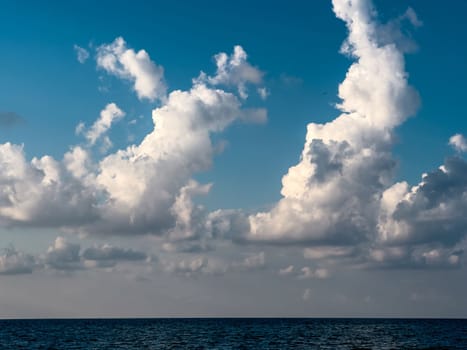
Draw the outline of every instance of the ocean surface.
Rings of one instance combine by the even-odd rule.
[[[0,349],[308,349],[467,349],[467,320],[407,319],[281,319],[98,319],[34,320],[0,320]]]

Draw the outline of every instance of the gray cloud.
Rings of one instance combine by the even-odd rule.
[[[53,244],[49,247],[46,253],[43,258],[44,263],[46,266],[48,268],[65,271],[71,271],[84,269],[84,266],[81,260],[80,253],[80,249],[81,249],[79,244],[67,242],[63,237],[57,237]]]
[[[398,195],[399,199],[393,209],[386,218],[382,226],[389,228],[381,231],[382,238],[385,242],[392,243],[404,242],[411,243],[420,243],[435,242],[445,246],[452,246],[461,240],[467,233],[467,219],[465,215],[467,208],[467,162],[459,157],[452,157],[447,159],[441,167],[429,173],[424,174],[420,183],[409,190],[407,184],[403,183],[398,185],[404,189]],[[394,187],[387,191],[394,191]]]
[[[22,252],[17,251],[14,247],[9,247],[2,250],[0,254],[0,275],[11,275],[26,274],[30,274],[36,266],[36,259],[32,255],[26,254]]]
[[[97,263],[105,263],[108,265],[114,265],[118,262],[128,261],[133,262],[146,260],[149,256],[145,253],[141,252],[130,249],[119,248],[107,244],[107,245],[98,246],[92,247],[85,249],[82,253],[82,258],[89,261],[93,261]]]
[[[45,269],[71,273],[75,271],[86,270],[96,268],[113,267],[120,263],[125,262],[134,264],[139,262],[150,263],[157,261],[157,257],[143,252],[127,248],[116,247],[109,244],[97,245],[87,248],[83,250],[80,244],[70,242],[63,237],[58,236],[44,254],[40,254],[36,256],[18,251],[14,247],[4,248],[0,255],[0,274],[8,275],[23,274],[27,274],[31,273],[35,270],[41,270]]]
[[[24,118],[18,114],[14,112],[0,112],[0,127],[10,128],[23,123],[25,122]]]

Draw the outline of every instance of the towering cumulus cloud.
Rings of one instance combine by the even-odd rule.
[[[439,169],[423,175],[421,183],[411,188],[406,182],[392,184],[395,163],[391,153],[394,129],[416,112],[419,101],[417,93],[408,85],[403,54],[408,45],[401,45],[401,32],[395,28],[396,20],[387,25],[378,24],[371,2],[366,0],[333,0],[335,15],[346,23],[349,35],[342,48],[343,52],[355,59],[339,89],[340,102],[336,107],[343,113],[335,119],[325,124],[310,123],[307,128],[306,141],[298,164],[290,168],[282,180],[282,198],[270,211],[257,213],[249,217],[250,230],[245,240],[292,244],[302,243],[309,246],[321,246],[312,249],[320,254],[307,254],[311,249],[305,250],[305,257],[312,259],[354,259],[357,264],[365,266],[404,267],[454,267],[459,265],[462,256],[467,223],[464,213],[467,209],[467,163],[459,157],[450,158]],[[459,151],[463,151],[464,140],[461,135],[454,135],[449,142]],[[415,11],[410,10],[397,21],[407,19],[413,24],[421,25],[419,21],[414,22]],[[335,255],[336,251],[347,253]]]
[[[150,58],[147,52],[143,50],[136,52],[132,49],[128,48],[126,42],[122,37],[118,37],[112,43],[101,45],[97,50],[97,63],[98,67],[115,76],[129,81],[133,83],[133,87],[139,98],[152,100],[164,98],[167,90],[164,78],[164,73],[163,68],[154,63]]]
[[[342,114],[332,121],[325,124],[310,123],[307,128],[306,141],[298,164],[290,168],[282,181],[282,198],[271,211],[259,213],[250,217],[251,231],[248,238],[252,240],[279,241],[304,241],[324,243],[339,243],[359,242],[376,230],[380,196],[390,183],[395,164],[390,153],[393,129],[415,112],[418,105],[417,93],[408,85],[403,55],[394,43],[382,43],[378,35],[380,29],[374,19],[370,1],[349,1],[337,0],[333,2],[335,15],[345,22],[349,31],[348,37],[341,50],[356,60],[349,69],[345,79],[339,86],[339,97],[343,100],[338,106]]]

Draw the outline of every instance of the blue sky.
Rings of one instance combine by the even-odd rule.
[[[294,2],[286,6],[281,2],[247,2],[228,5],[209,1],[193,4],[185,2],[136,2],[134,7],[123,1],[102,3],[97,7],[92,1],[70,3],[54,2],[47,6],[34,2],[24,2],[20,12],[14,2],[3,2],[0,27],[3,50],[1,71],[2,81],[0,101],[3,110],[18,112],[28,122],[20,128],[10,130],[4,139],[25,144],[28,156],[44,154],[62,155],[74,138],[74,129],[78,120],[92,121],[107,101],[117,101],[134,116],[148,115],[153,106],[149,103],[141,103],[127,91],[127,86],[111,78],[103,80],[111,87],[105,94],[95,90],[100,85],[94,63],[88,61],[84,66],[77,64],[73,49],[74,44],[86,47],[112,41],[117,36],[123,36],[134,48],[143,48],[164,67],[169,89],[187,88],[200,70],[212,70],[212,55],[241,43],[252,59],[266,74],[266,80],[274,97],[264,103],[270,114],[268,125],[256,128],[236,127],[226,135],[231,147],[217,160],[212,172],[201,177],[210,180],[215,178],[217,183],[208,201],[213,207],[256,207],[278,199],[277,193],[284,170],[294,163],[301,148],[306,124],[311,121],[328,121],[338,113],[331,106],[337,102],[336,91],[350,61],[337,53],[345,33],[345,26],[332,15],[332,10],[326,1],[307,4]],[[422,97],[422,106],[417,115],[401,127],[396,153],[400,159],[400,178],[418,181],[420,173],[437,165],[449,151],[446,145],[449,136],[466,128],[462,110],[457,111],[463,90],[458,86],[466,79],[466,47],[458,42],[467,30],[462,23],[463,3],[457,2],[452,7],[435,7],[422,1],[395,1],[388,3],[381,1],[376,4],[382,17],[390,18],[409,6],[416,8],[425,25],[411,33],[419,47],[417,52],[408,56],[407,64],[411,82],[419,90]],[[281,82],[281,76],[297,77],[297,82],[289,86]],[[143,125],[131,131],[141,138],[146,130]],[[250,169],[262,159],[267,159],[259,169]],[[120,129],[119,138],[124,138],[129,131]],[[253,171],[235,171],[240,168]],[[236,195],[228,191],[233,188]]]
[[[401,275],[423,276],[425,283],[434,288],[439,272],[430,270],[454,267],[458,274],[466,274],[461,259],[466,235],[459,213],[466,206],[465,198],[452,195],[466,193],[462,141],[452,148],[448,142],[454,134],[466,135],[467,124],[462,101],[467,72],[467,46],[459,39],[467,36],[463,17],[467,4],[458,0],[445,7],[426,1],[373,1],[378,17],[367,17],[376,34],[368,30],[370,40],[381,47],[395,43],[395,55],[405,56],[405,67],[400,71],[396,61],[376,61],[381,68],[381,82],[370,76],[371,89],[346,75],[350,65],[367,54],[345,55],[338,53],[350,29],[333,11],[332,1],[301,2],[261,1],[218,2],[205,0],[196,2],[180,1],[101,1],[47,2],[2,2],[0,10],[0,114],[14,113],[19,123],[0,126],[0,143],[24,144],[26,174],[5,175],[1,183],[5,197],[0,214],[2,247],[11,243],[20,265],[8,272],[6,252],[3,267],[13,285],[34,283],[20,280],[45,273],[50,284],[64,270],[71,283],[88,285],[108,268],[107,278],[118,284],[118,275],[153,281],[163,275],[169,289],[180,283],[194,293],[200,283],[190,277],[200,271],[224,275],[205,293],[212,296],[221,283],[254,279],[301,294],[290,305],[291,315],[300,314],[303,290],[317,290],[316,297],[325,300],[326,290],[347,283],[335,265],[354,265],[363,286],[376,278],[360,269],[396,268]],[[234,97],[241,107],[234,115],[219,119],[222,126],[209,124],[193,112],[193,123],[203,123],[210,136],[198,135],[200,152],[188,152],[164,165],[148,164],[144,177],[130,165],[125,185],[111,183],[125,163],[107,163],[110,174],[106,175],[104,160],[131,145],[138,146],[154,129],[151,112],[167,105],[166,97],[174,90],[189,91],[202,70],[208,77],[203,83],[211,92],[218,88]],[[145,50],[153,67],[162,67],[167,95],[160,98],[139,98],[132,77],[99,66],[98,56],[120,36],[126,41],[125,50]],[[375,126],[362,139],[375,141],[369,145],[351,135],[338,134],[337,128],[316,132],[316,141],[306,144],[304,153],[311,156],[309,165],[301,157],[309,123],[324,124],[355,110],[337,109],[339,84],[345,79],[355,86],[343,98]],[[219,78],[214,55],[223,51],[230,56],[235,45],[240,45],[249,57],[241,64],[262,76],[257,82],[251,76]],[[85,135],[109,103],[115,103],[125,116],[114,118],[112,127],[100,134],[98,143],[91,145]],[[59,188],[52,191],[34,176],[43,165],[29,163],[33,157],[51,156],[57,163]],[[62,158],[78,147],[88,153],[92,164],[79,176],[73,175]],[[369,107],[351,92],[360,88],[369,93],[364,100],[401,113],[400,121],[388,122],[385,114],[365,115]],[[435,290],[422,297],[410,316],[427,310],[442,313],[438,299],[448,298],[445,290]],[[267,112],[267,122],[253,123],[240,113],[252,107]],[[385,80],[406,72],[408,78],[394,88],[396,98],[385,90]],[[86,261],[85,250],[94,246],[116,257]],[[151,150],[179,154],[168,135]],[[18,169],[17,154],[8,150],[0,167]],[[270,306],[276,301],[273,296],[258,307],[258,314],[283,312]],[[282,276],[295,276],[297,281],[276,281],[271,270],[283,270]],[[364,312],[372,315],[391,311],[365,303]],[[182,148],[191,135],[179,131],[173,141]],[[404,290],[409,304],[418,295],[408,283]],[[402,100],[410,95],[410,85],[418,91],[420,102]],[[318,310],[323,315],[338,315],[339,309],[324,306]],[[82,64],[77,60],[76,45],[90,55]],[[353,7],[367,8],[369,1],[360,0],[346,9],[354,16]],[[146,187],[137,201],[127,188]],[[108,135],[113,146],[103,152],[98,148]],[[465,304],[449,310],[448,314],[465,315]],[[246,83],[249,98],[243,98],[236,86]],[[218,314],[215,304],[205,304],[206,314]],[[356,157],[370,150],[376,154],[365,161]],[[12,289],[5,298],[21,306]],[[435,171],[444,162],[448,180]],[[128,153],[121,158],[149,154],[143,146],[138,154]],[[269,95],[263,100],[255,89],[264,87]],[[144,251],[145,259],[131,259],[135,251]],[[358,198],[355,211],[350,211],[349,198]],[[246,300],[240,287],[235,296],[239,303]],[[308,279],[322,281],[321,285],[303,286]],[[28,312],[11,307],[11,315],[24,315]],[[420,184],[422,173],[430,173],[425,187]],[[86,127],[80,135],[75,130],[81,121]],[[288,220],[303,226],[286,229]],[[137,293],[149,293],[150,287],[142,285]],[[330,190],[321,195],[312,184]],[[75,261],[60,261],[63,256],[74,256]],[[175,301],[171,301],[175,314],[181,312]],[[379,101],[379,86],[387,96]],[[397,197],[397,209],[387,202]],[[349,287],[355,298],[362,291]],[[424,226],[425,219],[433,227],[434,233]],[[360,43],[360,38],[352,45],[357,53]],[[361,204],[379,198],[371,207]],[[13,205],[11,190],[19,197]],[[46,310],[36,311],[41,315],[53,315]],[[398,299],[388,293],[387,298],[394,303]],[[294,209],[314,217],[302,217]],[[346,314],[358,314],[350,306]],[[190,223],[182,220],[186,210]],[[417,20],[407,14],[410,7]],[[184,165],[173,169],[171,162]],[[307,179],[302,181],[293,168]],[[131,310],[122,310],[122,314],[131,315]],[[281,181],[287,173],[291,181]],[[109,287],[101,286],[103,296]],[[63,306],[56,313],[67,313]],[[409,221],[411,215],[421,220]],[[448,162],[453,155],[458,161]]]
[[[2,3],[1,41],[4,48],[2,69],[2,109],[17,111],[28,123],[18,130],[9,130],[8,140],[25,143],[28,155],[49,154],[62,155],[73,138],[77,120],[94,120],[103,104],[116,99],[136,116],[150,113],[151,104],[138,102],[137,98],[127,93],[127,88],[112,79],[105,81],[113,87],[105,93],[98,93],[99,80],[95,67],[90,61],[84,67],[77,64],[73,49],[74,43],[85,47],[111,41],[117,36],[123,36],[134,48],[145,48],[164,68],[170,89],[186,88],[199,71],[212,69],[211,55],[220,51],[227,51],[236,44],[241,44],[258,65],[265,71],[275,97],[265,103],[271,116],[267,126],[250,130],[241,127],[230,131],[228,136],[233,148],[223,155],[213,173],[221,172],[219,179],[247,186],[253,182],[261,195],[235,201],[232,205],[253,206],[276,199],[270,192],[274,187],[276,194],[283,171],[294,162],[300,149],[305,125],[310,121],[326,121],[337,114],[331,105],[337,102],[336,90],[349,62],[344,56],[336,55],[346,28],[334,17],[328,3],[324,1],[306,5],[298,2],[285,6],[280,2],[228,5],[206,1],[197,5],[180,2],[137,3],[132,7],[124,2],[93,3],[84,1],[79,3],[56,2],[47,7],[28,1],[19,13],[15,2]],[[407,122],[400,130],[400,144],[396,148],[401,161],[401,177],[417,181],[420,173],[436,165],[446,154],[446,139],[452,134],[466,127],[461,111],[455,112],[461,98],[462,88],[456,88],[466,77],[466,48],[457,41],[467,30],[462,24],[463,2],[455,3],[461,9],[436,8],[421,1],[402,2],[396,1],[389,4],[382,2],[377,4],[380,14],[390,17],[409,5],[416,8],[425,25],[412,34],[419,47],[418,52],[407,57],[410,79],[422,95],[422,106],[416,118]],[[266,180],[261,171],[235,172],[236,167],[247,167],[272,154],[263,165],[268,170]],[[280,76],[296,77],[298,83],[291,87],[281,84]],[[254,143],[254,155],[240,147]],[[251,194],[251,188],[244,188],[240,193]],[[442,93],[448,86],[450,94]],[[236,138],[243,140],[235,145]],[[223,207],[229,203],[219,202]]]

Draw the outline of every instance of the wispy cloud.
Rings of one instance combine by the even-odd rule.
[[[90,56],[89,51],[84,48],[79,46],[75,44],[73,47],[74,50],[78,61],[79,61],[79,63],[83,64],[87,61]]]

